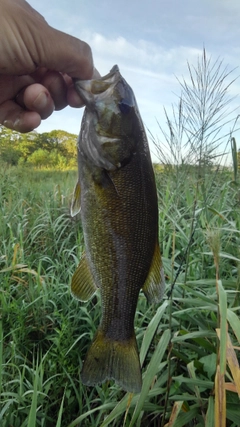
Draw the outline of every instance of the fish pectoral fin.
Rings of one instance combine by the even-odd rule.
[[[107,380],[114,379],[118,385],[122,387],[123,389],[132,393],[137,393],[141,391],[142,381],[140,364],[136,340],[134,332],[131,338],[125,341],[115,341],[105,336],[103,332],[99,329],[94,338],[91,346],[88,351],[86,358],[84,362],[81,377],[83,384],[93,386],[104,382]]]
[[[164,274],[161,257],[160,250],[158,242],[157,241],[155,248],[150,269],[146,280],[142,289],[149,303],[158,303],[161,301],[165,287],[165,281]]]
[[[73,217],[77,215],[80,211],[81,207],[80,202],[81,190],[79,181],[78,180],[75,186],[74,192],[71,204],[71,216]]]
[[[74,296],[78,299],[82,301],[86,301],[88,300],[93,296],[97,289],[97,287],[94,282],[94,280],[87,261],[86,254],[84,254],[72,278],[71,285],[71,291]]]

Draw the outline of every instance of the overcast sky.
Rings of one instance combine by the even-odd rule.
[[[134,90],[144,123],[154,135],[160,135],[156,119],[164,126],[165,121],[163,111],[163,105],[170,112],[171,104],[177,102],[177,96],[181,94],[180,86],[175,77],[188,79],[187,61],[192,65],[197,65],[198,58],[202,55],[203,45],[214,62],[219,56],[228,67],[229,71],[240,66],[240,0],[234,0],[83,0],[29,0],[30,4],[43,15],[49,24],[58,29],[88,42],[92,48],[95,66],[102,75],[106,74],[114,64],[118,64],[122,74]],[[41,132],[49,131],[53,129],[62,129],[72,133],[79,133],[82,110],[69,108],[56,112],[49,118],[43,122],[37,130]],[[240,91],[240,79],[230,87],[229,95],[238,95]],[[235,115],[240,114],[240,98],[236,98],[233,103],[233,108],[237,108]],[[231,74],[231,79],[240,75],[240,67]]]

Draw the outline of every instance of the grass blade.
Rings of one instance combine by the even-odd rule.
[[[145,332],[142,343],[140,353],[140,360],[141,366],[143,365],[146,355],[149,349],[149,347],[155,334],[159,324],[166,309],[166,308],[169,304],[169,303],[166,299],[161,306],[158,309],[156,313],[150,322]]]
[[[240,370],[238,360],[232,344],[231,341],[229,334],[228,333],[227,348],[227,361],[232,374],[236,389],[237,392],[240,399]]]
[[[63,411],[64,400],[65,396],[65,389],[64,392],[61,403],[58,416],[56,427],[61,427],[61,423]]]
[[[232,310],[228,309],[227,312],[227,319],[233,330],[237,339],[240,345],[240,319],[238,317]]]
[[[185,401],[178,401],[174,402],[173,408],[171,413],[169,421],[167,425],[167,427],[175,427],[175,423],[177,419],[179,413],[181,409],[184,402]]]
[[[0,319],[0,395],[1,397],[2,383],[3,366],[3,335],[2,322]]]
[[[227,298],[225,290],[223,288],[221,280],[218,280],[219,300],[220,325],[220,371],[221,375],[225,375],[226,367],[226,362],[227,340]]]
[[[206,415],[205,426],[206,427],[214,427],[214,401],[212,396],[210,396],[208,400],[208,407]]]
[[[170,330],[165,330],[157,346],[149,364],[144,377],[143,381],[142,390],[139,397],[131,422],[129,427],[134,426],[136,421],[141,413],[143,405],[155,376],[157,373],[161,362],[170,340],[171,335]]]
[[[105,404],[90,410],[83,414],[78,417],[67,426],[70,427],[76,427],[77,425],[81,425],[80,423],[90,415],[97,411],[101,411],[103,412],[113,408],[113,404],[109,403],[107,404]],[[101,427],[109,425],[108,422],[106,425],[105,422],[101,425]]]
[[[37,364],[35,374],[34,382],[34,386],[32,400],[30,411],[28,419],[27,427],[32,427],[37,425],[36,422],[37,407],[38,391],[38,383],[39,377],[38,362]]]
[[[215,412],[214,410],[215,416],[215,425],[219,427],[226,427],[226,396],[225,383],[225,379],[223,374],[221,374],[220,365],[218,365],[217,368],[215,378]]]

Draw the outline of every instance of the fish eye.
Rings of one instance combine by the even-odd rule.
[[[118,105],[121,112],[121,113],[126,114],[128,114],[130,112],[131,106],[123,99],[122,98],[121,103],[120,101]]]

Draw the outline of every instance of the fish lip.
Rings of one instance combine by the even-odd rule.
[[[97,79],[97,78],[85,80],[76,79],[76,78],[73,79],[75,84],[76,86],[76,83],[78,87],[81,88],[85,89],[87,82],[98,81],[104,81],[112,78],[116,73],[120,73],[118,65],[115,64],[111,69],[109,73],[105,74],[107,75],[101,77]]]
[[[113,90],[115,86],[118,82],[121,76],[118,65],[114,65],[108,74],[98,79],[84,80],[74,79],[74,85],[77,92],[82,99],[86,105],[86,107],[94,112],[95,108],[96,99],[99,99],[103,97],[107,97]],[[98,85],[98,90],[94,92],[93,90],[94,86]],[[100,90],[101,86],[102,82],[102,90]]]
[[[107,80],[113,76],[117,73],[121,74],[120,73],[119,68],[117,64],[116,64],[111,68],[110,72],[98,79],[94,79],[94,80],[98,80],[103,81]]]

